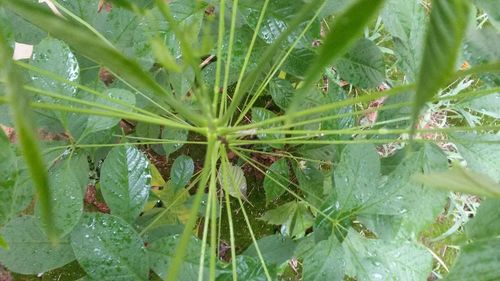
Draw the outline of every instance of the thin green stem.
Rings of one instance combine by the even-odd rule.
[[[237,275],[236,252],[236,247],[233,222],[231,206],[229,194],[228,192],[224,192],[226,207],[227,214],[229,227],[230,237],[230,249],[231,253],[232,273],[233,281],[237,281]],[[227,157],[227,152],[224,146],[221,146],[222,156],[221,160],[223,166],[225,170],[227,170],[229,161]],[[225,175],[223,179],[225,183],[225,186],[229,186],[229,183],[227,181],[227,177]]]
[[[264,19],[267,9],[270,0],[265,0],[258,19],[250,44],[245,57],[244,62],[239,75],[233,97],[233,100],[237,100],[241,99],[240,96],[246,94],[240,91],[242,81],[246,72],[247,67],[257,38],[260,31],[260,28]],[[226,114],[231,114],[234,112],[229,112]]]
[[[386,91],[380,92],[376,92],[342,101],[327,104],[295,112],[290,112],[285,115],[275,117],[264,120],[263,121],[241,126],[232,127],[221,130],[222,134],[223,133],[242,131],[249,130],[265,126],[271,124],[287,120],[289,118],[296,118],[303,117],[314,114],[323,113],[335,109],[359,103],[372,101],[382,97],[395,95],[399,93],[408,91],[413,90],[415,86],[413,85],[408,85],[396,87]]]
[[[253,106],[254,104],[262,94],[265,90],[267,86],[276,74],[297,45],[302,39],[305,34],[310,28],[315,21],[321,11],[323,6],[317,10],[317,11],[313,17],[308,23],[307,25],[296,39],[293,44],[289,47],[287,51],[280,61],[274,66],[272,68],[273,70],[269,72],[263,83],[261,84],[256,92],[252,97],[252,98],[248,104],[245,102],[243,109],[235,123],[236,126],[242,121],[244,117]]]
[[[232,7],[231,22],[230,31],[227,54],[227,58],[225,62],[224,78],[223,85],[222,93],[222,97],[219,109],[219,119],[225,114],[227,103],[227,99],[228,95],[227,91],[229,84],[230,73],[230,69],[232,57],[232,53],[234,42],[237,19],[238,6],[239,2],[238,0],[234,0],[232,3]]]
[[[167,119],[154,118],[128,112],[122,114],[115,111],[117,110],[109,111],[101,111],[89,109],[81,108],[77,108],[63,105],[55,104],[33,102],[31,105],[33,108],[54,110],[55,111],[72,112],[85,114],[92,115],[96,115],[108,117],[115,117],[123,119],[138,121],[170,127],[184,129],[197,132],[203,134],[207,133],[205,128],[192,127],[180,124]]]
[[[219,7],[219,17],[218,32],[217,53],[216,72],[215,76],[215,80],[213,94],[213,99],[212,110],[217,117],[217,106],[219,102],[220,89],[221,77],[222,67],[223,47],[225,31],[225,0],[220,0]]]
[[[193,202],[193,206],[190,211],[189,218],[185,225],[184,230],[180,238],[177,248],[175,252],[175,256],[169,265],[167,277],[166,281],[176,281],[185,255],[191,234],[195,224],[206,185],[210,177],[211,173],[210,174],[211,169],[216,169],[216,167],[212,164],[218,160],[218,148],[220,144],[218,142],[215,134],[209,132],[208,137],[208,141],[204,169],[202,170],[201,179]]]

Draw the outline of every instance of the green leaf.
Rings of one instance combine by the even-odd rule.
[[[280,79],[272,79],[269,85],[269,91],[272,97],[274,103],[283,110],[285,110],[288,106],[293,95],[293,91],[295,90],[290,82],[286,80]]]
[[[273,201],[286,192],[286,188],[288,188],[290,183],[290,174],[288,165],[288,161],[284,158],[282,158],[271,165],[266,171],[266,172],[263,184],[266,196],[266,201],[269,202]]]
[[[87,164],[87,160],[85,155],[80,156],[72,155],[73,156],[57,164],[54,168],[49,171],[49,187],[52,195],[51,202],[54,212],[54,225],[45,227],[52,227],[59,237],[63,237],[70,233],[79,221],[83,211],[83,190],[85,190],[86,184],[79,181],[78,176],[82,166],[78,162],[82,160]],[[41,216],[38,204],[35,212],[37,217]],[[88,176],[88,167],[82,172]]]
[[[353,115],[347,115],[351,113],[355,110],[352,104],[347,106],[331,110],[324,113],[320,116],[325,118],[338,115],[346,115],[345,117],[322,121],[320,125],[320,130],[338,130],[352,128],[355,124],[356,121]],[[339,86],[333,83],[333,81],[329,81],[329,87],[328,92],[325,96],[321,95],[322,98],[317,106],[324,104],[328,104],[340,102],[347,100],[348,96],[346,92]],[[350,136],[345,134],[339,135],[332,135],[324,136],[323,139],[336,140],[342,140],[350,138]],[[332,161],[332,158],[327,159]]]
[[[168,267],[176,254],[176,249],[179,241],[178,234],[173,236],[166,236],[152,242],[147,248],[150,266],[155,273],[163,279],[166,277]],[[179,275],[176,280],[185,281],[198,280],[198,274],[202,242],[192,236],[189,242],[186,254],[183,260]],[[205,259],[203,280],[207,280],[209,278],[208,259],[208,255]],[[208,249],[205,253],[209,253]]]
[[[4,6],[48,32],[53,36],[62,40],[75,50],[80,54],[89,58],[99,64],[105,65],[109,69],[121,77],[136,88],[153,94],[162,99],[185,117],[202,122],[203,118],[198,114],[185,107],[178,101],[173,96],[166,88],[162,88],[150,75],[142,69],[138,63],[126,57],[108,43],[91,31],[72,21],[66,20],[45,9],[40,9],[41,6],[30,3],[26,0],[13,1],[0,0]]]
[[[230,164],[228,165],[221,165],[218,173],[218,177],[219,183],[225,192],[227,192],[232,196],[236,198],[242,198],[246,200],[247,184],[245,176],[243,171],[240,166]]]
[[[279,1],[274,0],[269,2],[262,24],[258,32],[259,37],[268,44],[272,44],[288,27],[289,23],[296,17],[294,17],[305,5],[305,3],[301,1],[296,1],[288,3],[284,5]],[[250,26],[255,31],[262,6],[262,1],[243,0],[239,2],[238,8],[248,26]],[[315,38],[310,38],[310,37],[319,35],[319,24],[310,29],[295,48],[300,49],[310,47],[311,43]],[[293,42],[298,36],[299,31],[293,30],[294,32],[288,36],[288,42]],[[302,20],[301,25],[304,26],[308,20],[314,15],[310,13],[309,17]]]
[[[500,136],[491,134],[473,134],[471,133],[467,134],[464,133],[460,134],[453,134],[449,136],[457,146],[459,152],[467,162],[467,166],[473,171],[487,175],[496,182],[500,182]]]
[[[364,206],[360,213],[392,216],[393,224],[400,225],[399,236],[408,237],[412,237],[420,232],[435,221],[436,217],[441,213],[446,203],[447,197],[447,193],[442,191],[433,189],[414,182],[411,177],[417,173],[431,174],[435,172],[444,171],[447,169],[448,165],[447,159],[439,147],[431,144],[426,144],[413,151],[404,151],[406,157],[401,162],[397,167],[388,177],[386,183],[378,188],[371,200],[369,206]],[[374,229],[377,234],[397,226],[388,226],[386,218],[380,216],[376,216],[374,222],[382,222],[383,229],[378,228]]]
[[[397,234],[401,237],[412,237],[434,221],[436,216],[441,212],[446,200],[446,193],[428,188],[416,183],[411,180],[412,175],[418,172],[426,174],[446,169],[447,165],[446,158],[438,148],[432,145],[425,145],[412,151],[405,151],[405,156],[391,174],[383,178],[380,177],[380,160],[372,145],[347,145],[343,152],[341,160],[334,172],[335,192],[323,206],[324,211],[331,214],[336,218],[345,218],[341,223],[346,223],[353,215],[357,215],[359,220],[379,237],[392,238]]]
[[[172,143],[164,143],[163,146],[165,152],[166,152],[167,156],[180,149],[184,144],[183,142],[187,140],[188,136],[188,131],[182,129],[168,128],[164,128],[162,134],[162,139],[170,141],[172,141]],[[176,141],[181,141],[179,142],[174,142]]]
[[[476,240],[484,239],[493,238],[500,235],[500,199],[488,199],[481,202],[481,204],[472,220],[468,222],[465,226],[465,232],[468,238]]]
[[[0,236],[4,237],[6,242],[9,246],[9,250],[0,249],[0,262],[12,271],[23,274],[36,274],[54,269],[62,266],[70,262],[75,259],[74,255],[67,238],[61,239],[56,246],[51,242],[39,227],[37,218],[29,216],[15,218],[1,229]]]
[[[317,243],[308,255],[304,258],[303,267],[303,280],[312,281],[335,280],[343,280],[344,276],[344,264],[343,249],[338,241],[335,237],[331,237],[318,243]]]
[[[237,277],[239,281],[267,281],[269,280],[266,276],[264,269],[260,261],[254,258],[248,256],[238,255],[236,258],[236,269]],[[217,279],[219,281],[229,281],[233,280],[232,272],[228,272],[220,275]],[[271,276],[273,276],[274,272],[270,272]],[[272,270],[274,268],[268,268],[268,270]]]
[[[500,92],[493,94],[476,98],[471,100],[465,104],[468,108],[473,110],[478,113],[483,114],[489,116],[493,118],[500,119]]]
[[[0,248],[3,248],[5,250],[9,250],[9,246],[5,240],[3,236],[0,235]]]
[[[129,280],[133,281],[142,280],[147,280],[149,269],[146,251],[143,242],[140,237],[133,228],[120,218],[110,215],[99,213],[90,213],[83,216],[81,222],[71,234],[71,246],[80,265],[91,278],[98,280]]]
[[[181,155],[176,158],[172,166],[170,174],[171,179],[171,183],[178,188],[182,188],[186,186],[189,182],[193,174],[194,170],[194,163],[191,157],[185,155]]]
[[[500,33],[497,31],[500,30],[500,22],[499,20],[497,28],[490,26],[484,26],[480,29],[469,29],[463,48],[463,55],[465,60],[472,66],[476,66],[489,63],[500,60],[500,51],[497,46],[500,45]],[[500,75],[497,73],[480,74],[479,78],[490,85],[498,85],[500,82]]]
[[[5,91],[9,100],[10,108],[16,131],[24,158],[26,162],[30,176],[34,183],[38,194],[38,201],[41,206],[41,216],[45,226],[52,226],[54,221],[52,207],[50,203],[51,194],[48,184],[48,176],[44,165],[41,151],[38,144],[35,129],[28,97],[24,93],[21,80],[19,78],[17,71],[12,62],[12,52],[5,39],[0,31],[0,77],[5,83]],[[45,231],[51,235],[48,236],[56,242],[56,235],[52,228],[47,228]]]
[[[474,242],[461,248],[460,253],[454,265],[445,280],[450,281],[464,281],[473,279],[480,281],[498,280],[500,277],[500,267],[497,265],[500,264],[500,237]]]
[[[306,49],[294,49],[290,54],[287,59],[282,66],[281,70],[296,77],[300,78],[304,78],[305,73],[306,75],[307,68],[315,58],[315,54],[312,50]]]
[[[345,80],[354,86],[364,88],[374,88],[380,85],[385,79],[385,67],[383,55],[381,51],[372,41],[363,38],[357,41],[346,54],[337,60],[334,64],[340,76]]]
[[[126,103],[133,106],[136,102],[135,95],[128,90],[118,89],[108,89],[104,94],[112,100],[110,100],[100,97],[98,97],[95,102],[101,105],[109,106],[109,107],[124,111],[130,111],[130,108],[113,102],[115,100]],[[120,118],[110,117],[106,117],[93,115],[88,118],[86,130],[86,134],[88,134],[112,128],[120,122]]]
[[[415,180],[429,186],[442,189],[483,196],[492,197],[500,197],[500,185],[487,176],[462,168],[456,163],[449,171],[424,175],[418,175],[414,177]]]
[[[257,107],[253,107],[251,110],[252,122],[257,123],[271,118],[276,117],[276,114],[273,112],[264,108]],[[264,140],[282,139],[285,136],[282,134],[281,134],[258,133],[257,136],[259,139]],[[263,129],[270,129],[274,127],[277,127],[281,125],[280,123],[273,123],[275,124],[271,124],[260,127]],[[270,145],[280,147],[283,145],[279,144],[272,144]]]
[[[77,59],[70,49],[68,45],[61,41],[50,37],[43,39],[33,50],[33,55],[30,64],[37,67],[55,74],[69,81],[78,83],[80,70]],[[31,75],[32,83],[35,88],[58,94],[69,96],[75,96],[77,91],[76,87],[68,84],[55,81],[53,79],[37,73],[32,73]],[[40,96],[38,99],[45,102],[52,103],[60,103],[60,100],[50,97]]]
[[[259,248],[263,258],[266,262],[266,264],[271,264],[280,265],[291,259],[293,257],[296,246],[296,243],[292,239],[288,237],[284,237],[280,235],[269,235],[271,236],[266,236],[257,240],[257,244]],[[255,244],[251,244],[243,253],[242,255],[251,256],[258,259],[258,256]]]
[[[398,64],[404,72],[407,80],[412,82],[415,81],[418,74],[418,70],[421,61],[423,40],[425,33],[426,16],[424,8],[421,2],[417,1],[407,1],[389,0],[385,6],[381,16],[386,29],[391,35],[394,42],[394,52],[398,59]]]
[[[315,85],[321,76],[325,67],[337,58],[344,54],[361,34],[364,28],[375,16],[385,0],[358,0],[347,7],[343,13],[335,17],[334,21],[330,25],[331,29],[325,38],[317,56],[311,63],[305,76],[306,78],[300,90],[296,93],[293,101],[287,112],[294,112],[298,106],[302,103],[306,95]]]
[[[340,210],[348,210],[361,207],[377,192],[377,188],[380,183],[380,161],[374,145],[370,144],[362,144],[360,145],[347,145],[343,150],[340,162],[334,172],[333,177],[338,205],[336,208]]]
[[[151,175],[149,169],[149,162],[145,156],[136,148],[132,146],[121,146],[114,148],[110,151],[103,164],[101,170],[101,186],[103,197],[110,208],[112,214],[116,215],[130,222],[137,218],[142,211],[149,195]]]
[[[0,200],[3,204],[0,204],[0,225],[2,225],[11,217],[14,200],[15,185],[18,177],[17,164],[16,158],[13,150],[7,137],[1,128],[0,131]]]
[[[306,203],[302,202],[288,202],[274,209],[268,211],[260,218],[270,224],[281,225],[281,231],[282,235],[287,235],[291,237],[299,238],[304,236],[305,231],[313,225],[314,219],[307,208]]]
[[[324,187],[323,189],[324,181],[324,176],[322,172],[313,163],[304,161],[300,161],[298,165],[294,165],[294,172],[299,184],[299,187],[305,194],[307,201],[314,205],[319,206],[323,201]]]
[[[355,232],[351,229],[342,245],[344,250],[346,267],[346,275],[361,281],[362,280],[426,280],[432,269],[432,255],[421,246],[409,241],[386,241],[366,238]]]
[[[418,78],[415,103],[413,113],[413,119],[416,123],[420,111],[426,102],[436,95],[440,88],[444,87],[453,73],[459,49],[466,31],[469,15],[469,1],[465,0],[452,0],[450,1],[433,1],[429,24],[426,36],[423,55]]]

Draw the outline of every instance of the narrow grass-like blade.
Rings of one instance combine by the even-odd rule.
[[[348,49],[362,33],[365,26],[371,22],[385,1],[383,0],[358,0],[345,10],[342,14],[335,18],[331,25],[331,29],[329,33],[323,41],[323,44],[317,56],[310,66],[305,76],[306,78],[303,83],[301,88],[296,92],[288,111],[289,112],[294,112],[306,94],[316,83],[319,79],[325,68],[337,58],[345,53]]]
[[[33,125],[35,122],[31,117],[28,97],[23,92],[22,83],[18,77],[15,66],[12,60],[12,51],[2,33],[0,31],[0,76],[5,82],[5,89],[10,107],[11,112],[20,146],[31,177],[37,191],[39,205],[40,207],[42,224],[46,233],[50,239],[55,243],[57,242],[57,236],[54,225],[54,216],[51,204],[51,197],[47,172],[42,158],[42,154],[37,141],[35,129]]]
[[[417,87],[413,115],[414,124],[416,125],[419,113],[424,104],[432,98],[449,80],[453,74],[456,61],[458,54],[467,26],[470,5],[468,0],[452,0],[444,1],[438,0],[432,2],[432,9],[425,41],[423,56],[417,83]]]
[[[194,112],[174,98],[171,92],[161,86],[147,73],[140,67],[138,63],[126,57],[115,48],[109,46],[109,44],[87,29],[80,26],[76,23],[62,18],[55,15],[38,5],[30,3],[25,0],[12,1],[6,0],[0,0],[1,4],[49,33],[53,36],[62,40],[81,54],[108,68],[113,72],[116,73],[136,88],[148,91],[165,100],[165,102],[187,119],[198,124],[203,124],[206,122],[204,118]]]

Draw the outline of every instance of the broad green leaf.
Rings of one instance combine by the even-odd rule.
[[[308,202],[312,203],[314,205],[321,205],[324,192],[324,176],[317,166],[310,162],[300,161],[298,165],[294,165],[294,172],[296,177],[299,184],[299,188],[303,191]]]
[[[374,145],[368,144],[360,145],[347,145],[343,150],[340,162],[334,172],[333,177],[337,202],[336,209],[341,210],[348,210],[361,207],[377,192],[377,188],[380,183],[380,161],[375,149]]]
[[[476,240],[484,239],[493,238],[500,235],[500,199],[488,199],[481,202],[481,204],[474,217],[474,218],[465,225],[465,232],[468,238]]]
[[[266,196],[266,201],[270,202],[276,199],[280,196],[285,193],[290,183],[290,174],[287,159],[282,158],[271,165],[266,171],[266,172],[263,184]]]
[[[195,75],[192,69],[189,68],[184,71],[180,73],[169,73],[168,79],[174,91],[174,94],[181,100],[185,100],[189,92],[194,86],[195,79]]]
[[[47,37],[34,47],[33,54],[30,64],[37,67],[55,74],[69,81],[78,83],[80,70],[77,59],[67,44],[59,40],[49,37]],[[35,88],[58,94],[69,96],[75,96],[77,91],[76,87],[68,84],[55,81],[51,78],[47,77],[42,74],[32,73],[31,75],[32,83]],[[39,96],[38,100],[50,103],[60,103],[61,101],[51,97]]]
[[[464,105],[478,113],[483,114],[489,116],[493,118],[500,119],[500,92],[493,94],[476,98],[471,100]]]
[[[500,197],[500,184],[485,175],[464,169],[457,164],[455,164],[449,171],[424,175],[418,175],[414,177],[415,180],[432,187],[459,192],[490,197]]]
[[[430,253],[421,246],[409,241],[386,241],[366,238],[355,232],[351,229],[342,245],[344,250],[346,275],[360,281],[367,280],[426,280],[432,269],[432,257]]]
[[[224,191],[228,192],[232,197],[238,198],[247,199],[247,184],[245,176],[243,171],[240,166],[230,164],[228,165],[221,165],[218,174],[219,185],[220,184]]]
[[[378,47],[372,41],[363,38],[357,41],[345,55],[336,60],[335,64],[334,64],[340,76],[345,80],[354,86],[364,88],[374,88],[380,85],[385,79],[385,67],[383,54]]]
[[[171,141],[171,143],[164,143],[163,146],[164,150],[167,155],[167,156],[178,150],[184,145],[184,141],[186,141],[188,137],[188,131],[182,129],[168,128],[164,128],[162,134],[162,139],[169,141]],[[180,142],[175,142],[175,141],[179,141]]]
[[[340,161],[340,157],[342,149],[342,146],[332,144],[328,145],[304,145],[299,148],[299,153],[303,156],[311,159],[327,161],[332,161],[333,163],[337,163]]]
[[[336,85],[333,81],[329,81],[329,87],[328,91],[326,95],[322,95],[321,103],[316,106],[344,101],[348,99],[347,93],[340,87]],[[353,115],[324,121],[321,122],[320,127],[321,130],[337,130],[346,129],[350,128],[354,126],[356,121]],[[351,105],[339,108],[323,113],[321,117],[330,117],[340,115],[346,115],[353,112],[355,108]],[[350,136],[346,134],[341,135],[330,135],[322,137],[325,139],[337,140],[341,140],[350,138]],[[327,159],[332,161],[332,158]]]
[[[8,139],[4,133],[2,129],[0,129],[0,200],[3,204],[0,204],[0,225],[2,225],[11,217],[14,200],[15,185],[17,180],[18,175],[17,166],[17,161],[13,150]]]
[[[313,225],[314,219],[307,207],[306,203],[302,202],[297,203],[292,201],[284,204],[274,209],[268,211],[260,218],[270,224],[281,225],[281,231],[282,235],[286,235],[292,237],[299,238],[304,236],[305,231]]]
[[[303,267],[303,280],[308,281],[339,280],[343,280],[344,276],[344,265],[345,265],[342,246],[335,237],[330,237],[329,239],[321,241],[315,245],[311,252],[304,258]]]
[[[413,119],[415,123],[419,113],[426,102],[436,95],[440,88],[444,87],[453,73],[460,46],[467,28],[469,9],[469,1],[465,0],[451,0],[449,1],[432,1],[432,9],[424,46],[424,50],[417,83],[416,96],[413,113]]]
[[[471,66],[475,66],[500,60],[500,49],[496,46],[500,45],[500,34],[498,30],[500,30],[500,20],[496,29],[490,26],[484,26],[480,29],[474,29],[470,28],[467,35],[466,41],[463,47],[463,54],[464,58]],[[497,73],[481,74],[479,78],[490,85],[500,85],[500,75]]]
[[[147,248],[149,260],[149,265],[152,269],[160,278],[165,279],[168,267],[171,261],[175,256],[179,238],[177,234],[173,236],[166,236],[152,242]],[[183,260],[179,275],[176,280],[185,281],[198,280],[198,274],[200,263],[200,256],[202,244],[198,239],[192,237],[189,242],[185,258]],[[209,277],[209,271],[208,267],[209,263],[208,256],[205,258],[203,280],[207,280]],[[208,249],[205,253],[209,253]]]
[[[380,178],[380,160],[372,145],[347,145],[343,152],[341,160],[334,172],[335,189],[331,199],[326,201],[322,208],[326,212],[331,214],[336,218],[343,217],[345,219],[339,223],[347,223],[355,215],[379,237],[390,238],[397,234],[402,237],[411,237],[433,222],[442,209],[446,201],[446,193],[428,188],[411,180],[412,175],[419,172],[426,174],[446,169],[447,165],[446,158],[437,147],[430,145],[425,145],[413,151],[406,151],[405,156],[394,170],[387,177]]]
[[[176,158],[172,166],[170,174],[170,180],[172,184],[179,188],[185,187],[189,182],[193,174],[194,170],[194,163],[191,157],[185,155],[181,155]]]
[[[404,151],[406,157],[401,162],[398,166],[388,177],[386,183],[379,188],[371,199],[369,206],[364,206],[360,213],[378,215],[374,218],[374,223],[382,223],[381,227],[374,229],[377,234],[396,227],[387,225],[387,218],[382,215],[393,216],[391,219],[396,226],[400,224],[399,236],[406,237],[412,237],[420,232],[435,221],[436,217],[441,213],[446,203],[448,193],[430,188],[412,181],[412,176],[418,173],[431,174],[435,172],[444,171],[448,168],[448,163],[446,157],[436,145],[426,144],[413,151]]]
[[[264,269],[261,263],[258,259],[252,257],[241,255],[236,256],[236,262],[237,268],[236,266],[237,277],[239,281],[267,281],[269,280],[266,276]],[[233,280],[232,272],[230,266],[227,272],[220,275],[217,279],[219,281],[229,281]],[[268,266],[268,270],[272,270],[274,269]],[[271,276],[273,275],[274,271],[270,272]]]
[[[325,0],[313,0],[304,5],[300,11],[293,17],[289,24],[287,29],[283,31],[273,43],[273,44],[266,48],[259,54],[257,66],[247,75],[246,75],[242,82],[238,93],[244,93],[251,92],[250,88],[254,86],[256,81],[262,76],[260,75],[269,69],[269,64],[273,59],[282,47],[284,43],[288,40],[289,36],[295,32],[311,14],[320,9]],[[232,115],[237,109],[245,95],[241,94],[242,95],[236,95],[230,104],[226,114],[222,120],[223,122],[227,122]]]
[[[263,258],[267,264],[271,264],[280,265],[291,259],[293,257],[296,246],[296,243],[292,239],[288,237],[284,237],[278,234],[274,235],[266,236],[257,240],[257,244],[259,248]],[[258,256],[255,244],[253,244],[243,252],[243,255],[251,256],[258,259]]]
[[[99,213],[90,213],[85,215],[80,223],[71,234],[71,245],[78,261],[81,266],[90,277],[97,280],[129,280],[133,281],[142,280],[144,281],[148,279],[149,268],[146,251],[143,242],[140,237],[133,228],[120,218],[110,215]]]
[[[500,237],[491,238],[491,239],[476,241],[461,248],[460,253],[456,261],[449,274],[447,275],[445,280],[450,281],[464,281],[473,279],[480,281],[498,280],[500,277],[500,267],[497,265],[500,264]]]
[[[238,29],[235,39],[232,46],[232,55],[231,62],[229,65],[229,73],[225,74],[225,68],[222,68],[221,75],[229,75],[228,82],[229,84],[233,84],[238,80],[240,72],[244,63],[244,59],[252,38],[253,32],[250,28],[244,27]],[[248,71],[257,71],[258,63],[261,55],[264,50],[265,44],[261,39],[257,39],[247,67]],[[216,68],[216,64],[212,63],[203,69],[203,75],[207,84],[209,85],[214,84]],[[223,39],[222,60],[222,65],[228,64],[227,59],[229,49],[229,31],[228,29]],[[269,70],[269,61],[267,61],[264,68]]]
[[[6,22],[2,29],[11,27],[9,31],[14,33],[11,35],[7,35],[7,38],[15,40],[16,42],[33,45],[37,44],[47,36],[47,33],[12,12],[7,10],[3,10],[3,15],[2,17]]]
[[[305,49],[296,49],[292,51],[283,65],[282,64],[281,70],[296,77],[300,78],[304,78],[305,73],[306,75],[307,68],[315,58],[315,54],[312,50],[303,48]]]
[[[258,36],[268,44],[272,44],[288,27],[289,23],[296,17],[294,17],[305,5],[305,3],[301,1],[288,2],[287,5],[283,5],[282,2],[275,0],[270,0],[262,24],[258,32]],[[264,1],[243,0],[239,2],[238,8],[248,26],[255,30],[257,25],[258,20]],[[311,42],[319,36],[319,23],[311,28],[300,41],[296,48],[299,49],[311,47]],[[294,32],[288,36],[288,42],[293,42],[297,37],[299,33],[302,30],[299,26],[298,30],[293,30]],[[310,13],[309,17],[302,20],[301,25],[302,28],[306,24],[307,20],[313,16],[313,13]]]
[[[16,218],[12,220],[0,230],[0,236],[4,237],[6,242],[9,246],[8,250],[0,248],[0,262],[10,270],[14,272],[25,274],[36,274],[54,269],[62,266],[76,259],[67,238],[61,239],[56,246],[51,242],[39,227],[37,218],[30,216]]]
[[[86,182],[79,181],[78,176],[82,166],[78,163],[83,160],[85,165],[87,162],[85,155],[72,155],[71,158],[65,159],[61,162],[56,164],[54,168],[49,171],[49,187],[52,196],[51,201],[54,212],[54,225],[45,227],[52,227],[59,237],[63,237],[70,233],[79,221],[83,211],[83,192],[86,186]],[[40,216],[40,209],[37,205],[36,212],[36,217]],[[88,176],[88,168],[82,172]]]
[[[166,183],[157,167],[154,165],[150,163],[151,177],[151,186],[155,186],[159,187],[160,186],[164,186]]]
[[[491,134],[474,134],[470,133],[466,134],[465,133],[459,134],[451,134],[450,137],[457,146],[459,152],[467,162],[467,166],[473,171],[487,175],[496,182],[500,182],[500,136]]]
[[[276,117],[276,114],[273,112],[264,108],[257,107],[253,107],[251,110],[252,122],[257,123],[271,118]],[[280,139],[284,137],[284,135],[282,134],[259,133],[258,133],[257,132],[257,137],[262,140],[271,140]],[[271,129],[274,127],[278,127],[282,124],[278,123],[267,125],[260,127],[263,129]],[[271,146],[281,147],[283,145],[279,144],[271,144]]]
[[[285,110],[288,106],[293,95],[294,90],[293,86],[289,81],[280,79],[275,79],[270,81],[269,87],[269,91],[272,97],[274,103],[283,110]]]
[[[424,8],[420,1],[407,1],[389,0],[385,6],[381,15],[386,29],[392,36],[394,44],[394,50],[395,54],[398,58],[398,64],[403,70],[408,81],[415,81],[418,74],[418,70],[422,55],[422,47],[425,30],[426,16]]]
[[[309,66],[305,76],[306,78],[300,90],[296,93],[292,103],[287,112],[294,112],[298,106],[302,103],[306,95],[315,85],[321,76],[325,67],[337,58],[344,54],[361,34],[364,28],[375,16],[377,12],[385,1],[383,0],[357,0],[348,6],[345,11],[336,17],[330,25],[330,30],[324,39],[318,54],[314,60]]]
[[[130,111],[130,108],[113,102],[115,100],[126,103],[133,106],[136,102],[135,95],[127,90],[119,89],[109,89],[103,94],[112,100],[110,100],[100,97],[99,97],[94,101],[98,104],[108,106],[114,109],[125,111]],[[120,122],[120,118],[111,117],[107,117],[92,115],[88,119],[86,130],[87,134],[101,131],[112,128]]]
[[[2,33],[0,31],[0,78],[5,82],[5,91],[9,100],[10,109],[15,126],[16,132],[24,158],[26,162],[30,176],[36,188],[38,196],[38,201],[41,206],[41,215],[44,225],[53,226],[53,213],[50,201],[51,196],[48,184],[48,178],[42,156],[41,150],[37,141],[35,128],[33,127],[34,122],[29,104],[29,100],[22,88],[22,82],[18,75],[17,70],[12,62],[12,52]],[[48,236],[56,242],[56,233],[50,228],[45,231],[51,235]]]
[[[89,58],[99,64],[105,65],[107,68],[116,73],[136,88],[144,90],[157,96],[176,109],[183,116],[196,119],[201,122],[202,118],[199,114],[192,112],[173,97],[173,95],[166,88],[162,88],[148,73],[141,69],[140,65],[133,60],[129,59],[122,54],[115,48],[110,46],[108,42],[104,41],[92,32],[78,24],[72,21],[66,20],[55,15],[50,11],[43,9],[38,5],[33,4],[26,0],[12,1],[1,0],[0,3],[9,9],[48,32],[53,36],[62,40],[75,50],[80,54]]]
[[[149,169],[149,162],[145,156],[136,148],[132,146],[121,146],[114,148],[110,151],[103,164],[101,170],[101,188],[103,196],[110,209],[112,214],[120,217],[129,222],[134,221],[142,211],[149,195],[151,175]]]

